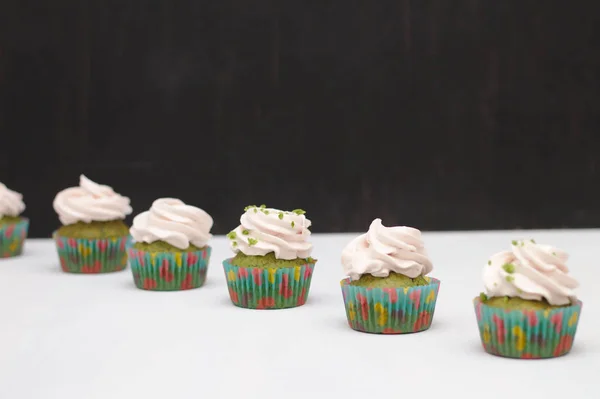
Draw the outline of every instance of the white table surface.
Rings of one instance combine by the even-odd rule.
[[[600,398],[600,293],[593,288],[598,287],[600,230],[529,231],[425,233],[425,242],[436,269],[430,274],[442,281],[432,329],[418,334],[385,336],[355,332],[347,326],[339,281],[343,277],[339,260],[342,248],[356,234],[312,235],[317,263],[307,304],[298,308],[271,311],[245,310],[231,305],[220,260],[230,256],[225,237],[215,237],[206,286],[199,289],[179,292],[147,292],[135,288],[130,270],[106,275],[79,275],[62,273],[51,240],[28,240],[23,257],[0,260],[0,398],[120,399],[237,398],[361,398],[442,397],[457,393],[462,398]],[[579,297],[585,302],[573,351],[565,357],[547,360],[512,360],[487,355],[481,347],[471,300],[482,290],[481,272],[489,255],[509,247],[510,239],[531,238],[566,249],[571,255],[570,270],[580,281]]]

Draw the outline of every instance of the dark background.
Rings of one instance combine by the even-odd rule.
[[[51,205],[57,191],[77,184],[80,172],[130,197],[136,214],[146,209],[156,197],[172,196],[206,209],[215,219],[214,233],[224,233],[235,227],[245,204],[263,204],[284,209],[305,208],[316,232],[364,231],[373,217],[381,217],[386,225],[407,224],[427,230],[525,228],[591,227],[600,225],[598,164],[600,116],[600,2],[455,0],[301,1],[214,1],[58,0],[50,2],[5,0],[0,2],[0,181],[25,195],[32,236],[48,236],[59,223]]]

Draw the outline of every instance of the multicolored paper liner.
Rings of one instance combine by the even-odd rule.
[[[0,225],[0,258],[5,258],[14,257],[22,254],[29,227],[29,220],[23,217],[19,222]]]
[[[431,284],[424,286],[393,288],[372,288],[350,285],[351,280],[348,278],[341,281],[341,285],[348,323],[352,329],[363,332],[382,334],[399,334],[419,332],[428,329],[432,322],[440,285],[440,281],[429,277],[425,277]]]
[[[484,305],[478,296],[473,300],[482,344],[486,352],[503,357],[527,359],[552,358],[567,354],[572,348],[583,303],[579,301],[570,306],[544,310],[512,310]]]
[[[73,273],[94,274],[120,271],[126,268],[127,264],[127,255],[126,248],[130,239],[129,236],[101,239],[81,239],[62,237],[55,233],[53,237],[55,241],[62,271]]]
[[[138,250],[132,247],[128,248],[129,260],[135,284],[139,288],[144,290],[159,291],[170,291],[187,290],[201,287],[205,281],[212,249],[209,245],[199,251],[178,253],[164,252],[152,253]]]
[[[230,263],[231,259],[226,259],[223,263],[226,278],[230,297],[233,304],[241,308],[254,309],[280,309],[297,307],[305,304],[308,296],[315,263],[309,263],[299,266],[279,268],[238,267]]]

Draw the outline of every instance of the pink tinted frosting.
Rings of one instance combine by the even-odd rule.
[[[381,219],[374,219],[370,226],[368,232],[357,237],[347,245],[342,254],[342,263],[344,271],[352,280],[358,280],[362,274],[370,274],[377,277],[387,277],[390,272],[399,273],[411,278],[415,278],[430,273],[434,267],[424,247],[420,230],[406,226],[386,227],[382,225]]]
[[[62,224],[66,225],[81,222],[89,223],[93,221],[107,221],[123,219],[132,212],[129,198],[122,196],[114,191],[111,187],[98,184],[85,177],[84,175],[80,175],[80,186],[68,188],[58,193],[54,199],[53,206],[59,217]]]
[[[511,250],[500,252],[492,256],[484,268],[483,277],[486,293],[490,297],[504,296],[517,297],[528,300],[540,300],[545,299],[552,305],[565,305],[576,299],[574,290],[579,284],[570,274],[567,266],[568,254],[560,249],[545,245],[536,244],[533,240],[521,240],[512,242]]]

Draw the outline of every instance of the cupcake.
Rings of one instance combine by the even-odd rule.
[[[98,184],[81,175],[79,186],[66,189],[58,193],[54,200],[53,205],[62,225],[53,235],[57,248],[62,270],[66,272],[77,273],[103,273],[123,270],[127,264],[126,246],[129,238],[129,230],[123,219],[132,212],[129,199],[114,192],[111,187]]]
[[[22,253],[25,240],[28,232],[29,220],[19,215],[25,210],[25,205],[22,199],[22,195],[7,188],[4,184],[0,183],[0,258],[5,258],[17,256]]]
[[[356,238],[347,245],[342,254],[343,271],[349,277],[341,281],[342,292],[349,326],[355,330],[369,333],[396,334],[419,332],[428,329],[431,325],[440,284],[439,280],[425,276],[434,268],[428,256],[419,230],[409,227],[384,227],[380,219],[375,219],[371,224],[367,233]]]
[[[210,233],[213,223],[211,216],[201,209],[184,203],[178,199],[168,198],[163,198],[154,201],[149,211],[143,212],[134,218],[133,225],[130,230],[134,243],[129,249],[128,253],[135,284],[139,289],[158,291],[169,291],[186,290],[201,287],[205,281],[212,247],[206,245],[211,237]]]
[[[234,305],[245,308],[256,309],[279,309],[301,306],[306,302],[309,292],[311,280],[316,260],[310,257],[313,245],[309,242],[311,221],[305,217],[305,212],[299,209],[289,212],[271,208],[262,205],[246,207],[239,226],[228,234],[230,246],[235,256],[223,261],[230,297]]]
[[[557,357],[568,353],[572,347],[583,303],[577,300],[573,290],[578,286],[578,282],[570,276],[566,263],[568,256],[565,252],[547,245],[536,244],[534,240],[512,241],[511,250],[498,253],[492,256],[484,267],[483,277],[485,292],[474,299],[475,310],[482,343],[486,352],[504,357],[528,359]]]

